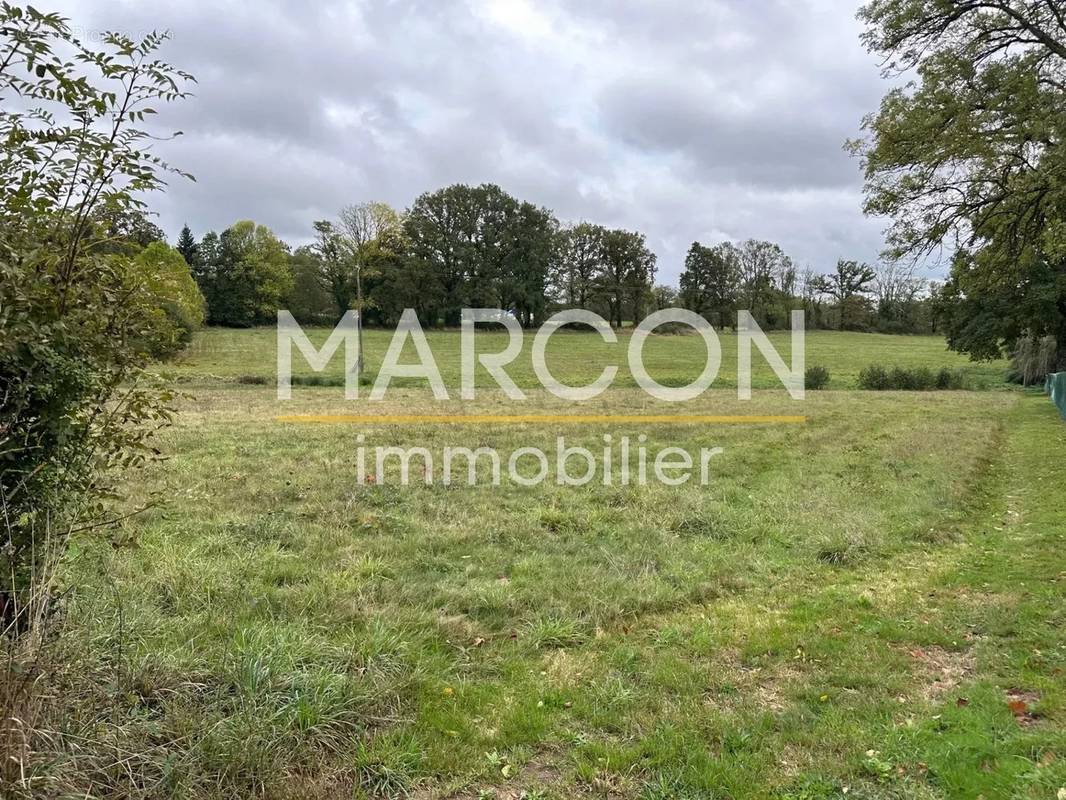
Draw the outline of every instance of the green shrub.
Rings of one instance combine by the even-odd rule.
[[[886,369],[879,365],[872,365],[861,370],[858,379],[859,387],[863,389],[872,390],[886,390],[891,388],[889,375]]]
[[[683,322],[669,321],[660,325],[655,329],[655,333],[659,335],[680,335],[682,336],[693,335],[697,332],[691,326]]]
[[[343,387],[347,384],[344,374],[329,374],[311,373],[313,374],[291,376],[291,385],[296,386],[325,387]],[[237,377],[236,382],[243,385],[266,385],[274,383],[275,378],[271,376],[245,374]],[[374,381],[374,376],[365,371],[360,374],[359,385],[364,386],[371,386]]]
[[[71,531],[100,525],[121,484],[117,472],[149,462],[155,453],[146,440],[169,420],[171,394],[145,369],[153,351],[172,352],[197,322],[198,292],[190,292],[188,269],[156,268],[175,264],[165,244],[147,246],[107,222],[121,217],[144,225],[143,203],[131,193],[163,188],[169,167],[150,151],[155,137],[132,126],[140,115],[118,113],[119,109],[155,105],[185,96],[180,87],[190,77],[154,57],[165,36],[151,33],[137,42],[120,35],[103,36],[102,53],[86,49],[61,17],[3,3],[0,7],[0,138],[6,145],[0,164],[0,412],[0,615],[5,626],[29,624],[26,599],[50,595],[49,577]],[[41,536],[50,530],[51,542],[46,548]]]
[[[161,242],[153,242],[137,255],[130,265],[128,281],[135,290],[129,301],[142,304],[148,322],[138,340],[145,353],[155,360],[165,360],[173,357],[191,341],[193,333],[201,327],[205,318],[205,301],[192,275],[188,264],[178,251]]]
[[[895,367],[889,375],[889,389],[912,391],[930,390],[933,386],[935,381],[932,371],[924,367],[910,369]]]
[[[858,381],[860,388],[868,390],[892,390],[909,391],[954,390],[966,388],[961,371],[944,368],[935,373],[927,367],[907,368],[895,367],[890,370],[880,365],[871,365],[861,370]]]
[[[964,388],[964,381],[962,372],[958,370],[954,370],[944,367],[939,370],[936,376],[935,383],[936,390],[956,390]]]
[[[937,376],[929,367],[920,367],[910,372],[911,381],[916,390],[932,390],[936,388],[936,384]]]
[[[812,366],[805,371],[805,388],[808,390],[819,390],[824,388],[828,385],[830,378],[830,373],[825,367],[819,366]]]
[[[315,373],[306,375],[291,375],[291,384],[295,386],[334,387],[344,387],[346,383],[346,376],[342,374],[322,374]],[[371,386],[374,381],[374,376],[364,371],[359,374],[359,386]]]

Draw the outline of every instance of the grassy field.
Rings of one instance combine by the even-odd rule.
[[[443,425],[439,424],[310,425],[277,422],[277,414],[353,412],[337,388],[296,387],[292,403],[278,404],[271,387],[236,384],[237,375],[272,375],[271,333],[208,331],[176,371],[190,396],[161,444],[168,457],[132,489],[166,503],[122,524],[110,539],[79,540],[67,571],[80,588],[67,604],[70,699],[50,711],[54,763],[43,765],[41,782],[102,796],[198,797],[633,798],[1054,798],[1066,782],[1066,575],[1063,557],[1066,428],[1045,398],[1018,392],[815,392],[798,404],[778,388],[743,404],[721,389],[683,406],[685,414],[806,414],[806,424]],[[594,450],[606,435],[646,435],[648,449],[721,447],[710,485],[539,487],[361,484],[354,460],[361,434],[367,445],[537,447],[552,450],[557,435]],[[825,364],[843,389],[866,363],[940,366],[964,363],[932,338],[812,334],[807,362]],[[424,390],[408,386],[371,410],[381,414],[513,412],[497,392],[484,392],[474,404],[435,403]],[[660,337],[653,342],[660,375],[695,376],[700,342],[690,337]],[[678,412],[620,384],[582,409],[607,415]],[[570,376],[599,373],[594,339],[565,336]],[[431,333],[447,383],[457,384],[457,336]],[[522,408],[547,413],[574,410],[540,391]],[[387,342],[380,333],[369,334],[372,366]],[[990,386],[1002,366],[970,367]]]
[[[890,367],[919,367],[960,369],[974,388],[988,388],[1002,384],[1007,362],[972,363],[965,357],[947,350],[943,337],[910,336],[813,331],[806,334],[806,366],[822,365],[831,371],[830,388],[854,388],[859,371],[875,362]],[[274,381],[276,334],[272,327],[244,331],[209,329],[199,336],[182,360],[168,369],[178,380],[203,384],[253,377]],[[609,344],[593,333],[561,332],[552,337],[548,346],[548,363],[554,375],[564,383],[581,384],[593,381],[607,365],[618,365],[619,371],[614,386],[636,386],[627,366],[628,332],[620,332],[618,344]],[[685,385],[700,375],[707,357],[703,340],[697,335],[653,336],[645,345],[644,362],[650,375],[664,385]],[[428,331],[426,335],[446,386],[458,388],[460,379],[460,339],[455,331]],[[716,387],[736,387],[737,343],[735,334],[721,331],[722,361]],[[527,333],[521,355],[506,369],[517,385],[524,388],[540,386],[531,364],[532,333]],[[386,330],[367,330],[365,336],[367,373],[375,375],[393,335]],[[508,345],[507,333],[491,329],[476,332],[478,352],[498,353]],[[756,350],[753,354],[753,386],[767,388],[781,387],[779,382]],[[769,338],[787,363],[791,362],[791,333],[770,331]],[[319,347],[330,332],[325,329],[308,329],[308,338]],[[324,374],[338,378],[343,376],[343,358],[336,358]],[[294,352],[293,374],[309,375],[312,371]],[[412,379],[396,379],[395,386],[425,385]],[[404,353],[410,364],[416,361],[414,349],[409,342]],[[479,365],[479,383],[488,377]]]

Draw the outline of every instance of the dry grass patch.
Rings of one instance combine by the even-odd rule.
[[[939,703],[951,692],[970,678],[975,670],[975,658],[970,650],[951,651],[936,645],[922,647],[908,648],[906,652],[915,665],[918,678],[920,682],[919,695],[923,701],[929,704]]]

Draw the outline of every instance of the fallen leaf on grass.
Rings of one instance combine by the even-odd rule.
[[[1040,715],[1032,711],[1032,705],[1039,701],[1039,693],[1015,688],[1007,690],[1007,706],[1019,724],[1024,725],[1034,724]]]

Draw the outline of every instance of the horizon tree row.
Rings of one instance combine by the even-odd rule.
[[[807,328],[832,328],[840,330],[873,330],[892,333],[934,332],[935,328],[935,299],[939,286],[916,277],[913,266],[895,262],[881,264],[876,268],[851,260],[839,259],[833,272],[821,274],[808,267],[799,273],[792,260],[773,242],[748,240],[738,245],[727,241],[709,247],[695,241],[689,249],[680,278],[676,304],[698,313],[718,328],[735,326],[736,310],[748,309],[763,328],[788,327],[790,310],[801,307],[806,312]]]
[[[314,221],[315,240],[292,251],[267,228],[249,221],[238,222],[220,234],[211,231],[198,242],[186,225],[176,246],[187,260],[206,300],[208,324],[242,327],[272,322],[277,308],[286,303],[296,318],[305,322],[332,322],[350,308],[361,308],[368,325],[395,324],[404,308],[413,308],[425,326],[458,326],[463,307],[498,307],[511,311],[524,327],[536,326],[561,305],[593,309],[617,326],[642,319],[652,306],[656,259],[640,233],[585,223],[564,228],[549,210],[514,198],[493,183],[476,186],[457,184],[423,194],[402,214],[384,203],[366,203],[344,207],[336,220]]]
[[[788,327],[790,309],[801,307],[808,311],[808,327],[907,332],[932,331],[932,306],[925,283],[895,264],[878,271],[853,261],[840,260],[834,273],[800,272],[779,245],[766,241],[724,242],[710,247],[694,242],[687,255],[679,287],[656,286],[657,260],[642,233],[590,223],[561,224],[550,210],[517,199],[494,184],[456,184],[420,195],[405,213],[377,201],[347,206],[333,219],[313,222],[314,240],[293,250],[264,226],[244,220],[219,233],[210,231],[198,242],[186,225],[176,242],[206,300],[208,325],[243,327],[273,323],[277,308],[287,307],[302,324],[334,324],[348,309],[360,308],[367,326],[392,326],[406,308],[413,308],[425,327],[457,327],[463,307],[489,307],[510,310],[524,327],[536,326],[557,309],[578,308],[594,311],[616,327],[640,322],[652,310],[678,305],[698,312],[718,327],[735,325],[735,311],[748,309],[765,329]]]

